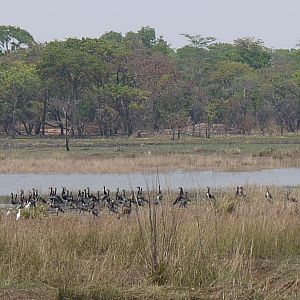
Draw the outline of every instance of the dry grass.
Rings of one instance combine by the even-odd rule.
[[[98,221],[89,216],[68,215],[60,217],[50,217],[39,220],[22,220],[18,222],[3,217],[0,223],[0,281],[1,287],[0,298],[15,297],[6,299],[25,299],[29,297],[37,299],[300,299],[299,273],[300,269],[300,219],[297,204],[284,202],[284,191],[273,187],[274,204],[267,202],[263,195],[265,188],[255,187],[247,187],[247,199],[234,198],[233,192],[219,191],[216,195],[218,205],[212,208],[203,197],[203,192],[194,191],[192,202],[187,209],[180,209],[170,204],[174,196],[171,192],[165,196],[165,204],[155,209],[144,208],[134,213],[128,220],[103,213]],[[300,189],[291,193],[299,199]]]
[[[262,169],[288,167],[300,167],[300,155],[287,155],[279,159],[275,157],[265,156],[242,155],[214,154],[170,154],[168,155],[143,155],[128,157],[121,156],[110,158],[92,157],[76,158],[59,158],[55,157],[35,159],[36,158],[18,159],[2,159],[0,165],[0,173],[117,173],[140,172],[155,172],[157,171],[162,172],[176,170],[208,170],[231,171],[253,170]]]
[[[207,170],[232,171],[253,170],[267,168],[300,167],[300,153],[299,149],[300,139],[298,135],[281,137],[255,137],[251,136],[221,137],[209,139],[184,137],[179,141],[171,141],[166,137],[160,136],[147,139],[128,138],[104,139],[97,138],[89,139],[75,139],[70,142],[71,151],[67,152],[64,147],[64,139],[54,139],[24,138],[12,139],[4,138],[0,140],[0,173],[43,173],[47,172],[56,173],[114,173],[170,171],[175,169],[190,170]]]

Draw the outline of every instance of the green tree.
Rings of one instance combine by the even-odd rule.
[[[174,54],[174,50],[171,47],[163,37],[164,36],[160,36],[156,41],[155,46],[154,44],[153,49],[156,53],[157,52],[161,53],[165,55],[170,55],[170,56]]]
[[[112,31],[108,31],[110,32],[107,32],[101,36],[101,40],[107,41],[108,42],[116,46],[119,46],[121,43],[123,39],[123,37],[121,33]]]
[[[234,41],[234,44],[236,48],[237,54],[237,60],[243,63],[247,64],[251,67],[255,69],[258,69],[266,67],[270,65],[271,59],[271,54],[270,50],[265,47],[263,41],[258,39],[258,40],[253,39],[255,38],[241,38]]]
[[[16,132],[21,133],[17,128],[17,123],[21,123],[27,135],[32,134],[32,130],[39,120],[41,116],[41,104],[40,97],[41,85],[35,66],[25,64],[20,62],[13,65],[1,74],[1,82],[0,93],[1,97],[0,102],[1,110],[4,110],[7,117],[3,119],[4,123],[2,124],[10,134],[14,137]]]
[[[2,25],[1,27],[0,25],[0,51],[3,53],[17,50],[21,48],[28,47],[34,44],[34,40],[30,33],[27,31],[18,27],[10,26],[6,26]]]
[[[208,48],[216,43],[216,38],[214,37],[208,36],[210,37],[205,37],[201,35],[195,35],[185,34],[181,34],[186,38],[187,38],[190,44],[189,46],[196,48],[203,49],[208,49]]]
[[[138,31],[138,35],[140,39],[145,47],[149,48],[153,47],[156,42],[156,36],[155,29],[148,26],[147,27],[143,27]]]
[[[210,101],[206,103],[205,108],[207,123],[206,134],[206,138],[210,138],[211,136],[211,127],[213,122],[217,115],[217,106],[215,102],[214,101]]]
[[[100,86],[103,85],[107,75],[106,72],[104,59],[109,59],[109,51],[103,53],[101,47],[102,43],[97,40],[85,40],[69,39],[63,42],[52,42],[46,45],[42,58],[38,66],[39,72],[44,80],[47,81],[50,93],[50,109],[53,111],[52,116],[56,119],[61,130],[61,134],[63,134],[61,115],[70,119],[71,133],[75,135],[75,130],[82,135],[83,121],[80,117],[84,115],[79,113],[80,107],[85,107],[82,103],[85,99],[86,92],[96,84]],[[103,55],[102,59],[99,59],[99,55]]]
[[[291,73],[283,73],[273,70],[271,71],[269,70],[263,74],[264,76],[261,86],[263,96],[268,106],[268,114],[273,115],[274,120],[279,126],[281,130],[281,133],[283,133],[285,128],[289,132],[295,132],[297,129],[297,125],[299,118],[299,88],[296,82]]]

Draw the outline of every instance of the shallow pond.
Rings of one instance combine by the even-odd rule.
[[[139,173],[117,174],[0,174],[0,196],[8,195],[12,192],[16,192],[21,189],[29,190],[35,186],[40,192],[47,193],[50,186],[60,188],[64,186],[71,190],[75,191],[86,187],[90,187],[92,191],[101,190],[104,185],[113,191],[118,187],[129,190],[134,189],[138,186],[142,186],[144,190],[148,189],[156,189],[159,183],[163,189],[169,188],[175,190],[180,186],[190,189],[195,188],[204,188],[207,186],[214,188],[225,188],[249,185],[268,185],[291,186],[300,185],[300,168],[288,168],[284,169],[275,169],[255,171],[239,172],[219,172],[207,171],[191,172],[177,171],[158,174],[143,174]]]

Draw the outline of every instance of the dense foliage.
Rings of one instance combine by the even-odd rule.
[[[282,131],[295,132],[300,126],[300,49],[267,49],[261,40],[250,38],[242,38],[235,40],[233,44],[219,43],[212,37],[184,35],[187,40],[187,45],[177,50],[172,49],[163,37],[157,37],[154,28],[144,27],[137,32],[129,32],[124,35],[117,32],[108,32],[98,38],[69,39],[41,44],[35,43],[31,35],[25,30],[10,26],[0,26],[0,131],[13,136],[17,134],[45,134],[45,128],[58,128],[61,135],[65,134],[65,120],[69,121],[69,130],[72,135],[85,135],[93,132],[102,135],[111,136],[118,133],[130,135],[138,131],[148,130],[158,132],[164,129],[180,130],[188,125],[206,123],[208,137],[211,124],[215,123],[224,124],[228,129],[238,133],[249,133],[254,130],[264,132],[276,127]]]

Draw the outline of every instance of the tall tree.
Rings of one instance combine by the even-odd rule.
[[[237,60],[243,63],[247,64],[251,67],[255,69],[258,69],[269,66],[271,61],[271,54],[270,50],[265,47],[263,41],[259,39],[249,38],[241,38],[234,41],[234,44],[236,48],[237,54]]]
[[[138,31],[138,35],[141,40],[143,43],[145,47],[150,48],[156,43],[156,34],[155,29],[148,26],[147,27],[143,27]]]
[[[18,120],[21,123],[27,135],[31,134],[34,127],[38,121],[41,115],[40,86],[40,81],[35,66],[22,63],[16,63],[7,70],[3,72],[2,71],[0,93],[0,106],[6,110],[7,117],[2,125],[10,132],[12,136],[15,136],[16,132],[21,133],[16,126]]]
[[[17,50],[21,48],[27,47],[33,44],[34,43],[34,39],[29,32],[25,30],[18,27],[10,26],[6,26],[2,25],[1,27],[0,25],[0,51],[3,53]]]

